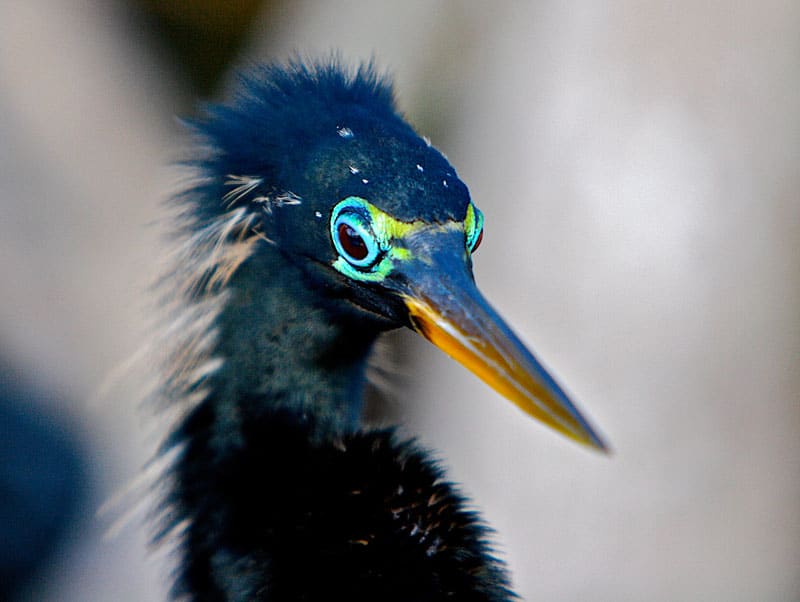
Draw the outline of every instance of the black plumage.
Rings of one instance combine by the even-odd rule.
[[[198,154],[189,161],[199,176],[195,185],[179,198],[182,243],[168,286],[178,290],[171,358],[163,387],[168,402],[186,408],[164,448],[177,450],[165,501],[161,537],[170,534],[178,539],[179,566],[174,593],[195,600],[455,600],[497,601],[514,599],[505,570],[487,545],[485,528],[426,452],[386,430],[368,430],[360,423],[367,360],[377,335],[388,329],[407,325],[449,352],[522,408],[582,442],[602,448],[601,442],[553,381],[474,288],[470,256],[480,241],[482,217],[447,160],[412,130],[395,109],[390,86],[367,66],[352,73],[333,62],[308,66],[299,63],[260,68],[244,78],[231,104],[208,107],[203,116],[190,123],[199,139]]]
[[[223,458],[202,442],[213,418],[207,405],[186,426],[197,438],[180,465],[181,504],[193,514],[194,525],[187,535],[180,588],[199,600],[412,600],[429,601],[450,599],[475,601],[510,600],[506,574],[488,552],[484,529],[473,512],[465,510],[463,498],[443,479],[442,471],[411,442],[398,442],[391,431],[356,432],[321,444],[308,444],[312,428],[289,411],[268,412],[243,422],[241,450]]]

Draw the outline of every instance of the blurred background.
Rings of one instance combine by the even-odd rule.
[[[476,278],[487,296],[574,395],[615,447],[612,457],[595,456],[530,421],[442,354],[411,333],[392,335],[390,349],[399,366],[398,393],[386,412],[440,456],[495,529],[498,549],[510,566],[517,591],[526,599],[800,601],[800,6],[795,2],[663,2],[303,1],[36,0],[0,3],[0,406],[2,479],[2,534],[27,525],[16,551],[0,553],[19,580],[6,579],[0,597],[50,601],[165,600],[169,560],[147,550],[147,529],[135,521],[111,538],[102,537],[124,509],[96,516],[97,508],[134,479],[154,450],[158,419],[140,406],[145,383],[125,367],[147,341],[155,303],[149,287],[163,268],[162,203],[178,186],[172,165],[187,144],[175,116],[192,113],[198,99],[224,99],[234,69],[300,52],[315,57],[337,48],[349,62],[372,58],[395,76],[400,106],[417,128],[447,154],[486,216],[486,238],[475,260]]]

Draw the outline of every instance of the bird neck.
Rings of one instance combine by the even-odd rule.
[[[212,394],[217,403],[228,406],[227,411],[217,412],[218,419],[239,420],[258,419],[277,410],[288,410],[307,426],[316,440],[330,440],[357,429],[361,416],[367,359],[379,329],[363,319],[336,309],[341,303],[326,302],[325,291],[306,288],[310,277],[300,268],[287,262],[276,249],[263,250],[243,264],[230,281],[228,300],[218,319],[218,353],[225,360],[212,385]]]

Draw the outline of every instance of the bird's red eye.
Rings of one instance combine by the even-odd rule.
[[[471,252],[474,252],[473,253],[477,250],[481,243],[483,239],[484,234],[484,230],[482,228],[477,239],[472,247]]]
[[[356,230],[346,223],[339,223],[337,231],[338,241],[344,251],[352,258],[358,261],[365,259],[370,252],[364,240]]]
[[[330,233],[333,245],[341,259],[360,271],[371,271],[382,257],[383,250],[373,230],[370,213],[362,204],[367,202],[353,197],[349,197],[338,204],[334,209],[331,219]]]

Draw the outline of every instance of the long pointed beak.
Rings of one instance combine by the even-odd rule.
[[[436,269],[418,264],[401,296],[408,310],[412,327],[420,334],[466,367],[499,393],[514,403],[524,412],[580,443],[604,452],[608,451],[606,444],[572,403],[562,389],[483,297],[463,263],[449,262],[448,269]]]

